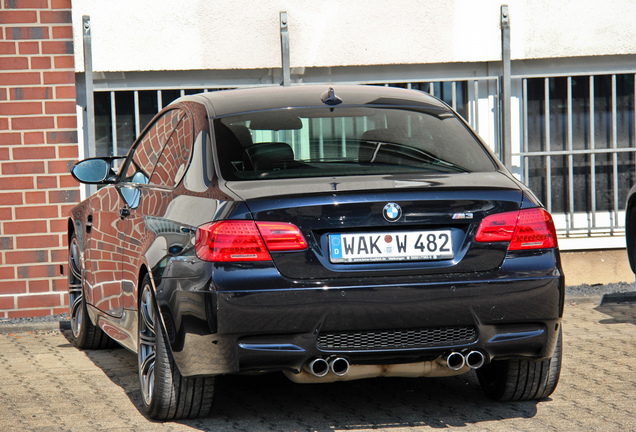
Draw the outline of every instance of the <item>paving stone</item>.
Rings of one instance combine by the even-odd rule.
[[[225,377],[219,380],[215,410],[210,418],[162,423],[148,420],[141,412],[136,356],[122,348],[94,351],[77,350],[69,341],[69,330],[7,332],[0,329],[0,431],[43,431],[222,431],[393,432],[447,429],[466,431],[636,431],[636,304],[604,304],[571,301],[566,304],[564,324],[564,363],[560,382],[556,391],[548,400],[537,402],[496,403],[483,396],[474,373],[452,378],[412,379],[374,379],[324,385],[300,385],[289,382],[281,375]]]

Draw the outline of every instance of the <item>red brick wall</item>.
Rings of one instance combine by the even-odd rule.
[[[60,266],[67,267],[66,234],[66,215],[73,202],[79,201],[79,187],[67,172],[78,156],[73,41],[71,18],[71,0],[0,0],[0,318],[39,316],[67,312],[66,277],[60,275]]]

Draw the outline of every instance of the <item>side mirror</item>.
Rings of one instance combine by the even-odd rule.
[[[96,184],[111,183],[115,181],[116,175],[112,168],[113,161],[119,159],[123,159],[123,157],[106,157],[104,158],[92,158],[81,161],[75,164],[71,171],[72,176],[81,183],[92,184]]]

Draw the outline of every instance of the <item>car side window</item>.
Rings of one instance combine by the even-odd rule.
[[[163,186],[174,187],[180,182],[187,168],[192,148],[194,136],[193,123],[192,119],[190,115],[185,115],[177,126],[164,147],[153,174],[150,180],[150,183]]]
[[[127,162],[122,180],[125,182],[147,184],[163,148],[174,130],[184,115],[183,111],[179,110],[170,110],[153,123],[152,127],[148,129],[133,151],[133,155]]]

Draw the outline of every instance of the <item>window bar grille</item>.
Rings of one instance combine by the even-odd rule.
[[[572,152],[573,150],[573,138],[572,103],[572,77],[568,75],[567,80],[567,147],[569,152],[568,159],[568,220],[566,226],[566,236],[569,236],[570,231],[574,229],[574,157]]]
[[[112,142],[113,156],[118,156],[118,142],[117,137],[116,104],[116,95],[114,91],[111,91],[110,94],[111,122],[111,128]]]
[[[139,96],[138,91],[134,91],[134,110],[135,132],[135,138],[139,136],[140,132],[140,123],[139,102]]]
[[[431,82],[429,84],[429,94],[435,97],[435,83]]]
[[[523,122],[522,126],[523,130],[523,152],[526,153],[522,156],[523,164],[523,176],[525,184],[529,186],[529,158],[528,153],[529,149],[528,138],[528,100],[527,83],[527,79],[524,78],[522,81],[522,96],[523,104],[522,108],[523,112]]]
[[[456,81],[452,81],[451,84],[451,105],[453,109],[453,110],[457,110],[457,106],[456,89]]]
[[[183,90],[180,90],[180,95],[181,97],[185,96],[185,89],[181,89]]]
[[[294,130],[290,131],[285,131],[284,135],[283,136],[283,141],[288,142],[289,142],[293,150],[293,153],[298,156],[295,157],[300,157],[299,140],[298,141],[299,131],[297,130]],[[288,136],[288,134],[291,139],[288,141],[287,136]]]
[[[613,169],[613,185],[614,205],[610,232],[613,236],[618,225],[619,197],[618,170],[618,152],[614,152],[612,157]],[[617,130],[617,102],[616,79],[616,75],[612,74],[612,88],[611,92],[612,102],[612,147],[615,151],[618,147]]]
[[[324,132],[323,123],[323,118],[319,117],[321,118],[318,118],[319,136],[319,158],[322,162],[324,159],[324,155],[325,157],[324,150],[324,139],[323,130]]]
[[[478,80],[473,81],[474,100],[473,118],[474,124],[472,125],[478,135],[479,133],[479,84]]]
[[[489,95],[489,101],[492,100],[492,112],[496,113],[500,113],[500,98],[501,96],[500,81],[499,77],[495,77],[494,79],[490,80],[487,87]],[[494,123],[493,127],[494,131],[500,131],[492,133],[495,141],[492,145],[492,147],[499,158],[501,156],[500,147],[501,143],[500,124],[501,120],[499,115],[494,115]],[[494,89],[489,86],[494,86]]]
[[[634,148],[619,148],[615,149],[611,148],[604,149],[601,148],[597,149],[571,150],[573,151],[565,150],[544,151],[528,152],[528,156],[569,156],[570,154],[575,155],[592,155],[622,153],[630,153],[634,152]]]
[[[589,124],[590,130],[590,149],[595,151],[595,99],[594,97],[595,93],[594,76],[590,76],[589,81],[589,116],[590,120]],[[596,171],[595,166],[596,158],[594,153],[591,153],[590,158],[591,193],[591,208],[592,222],[588,234],[591,235],[593,228],[596,228],[596,215]]]
[[[346,135],[346,125],[345,120],[343,117],[341,120],[341,152],[343,157],[347,157],[347,149],[346,142],[347,144]]]
[[[550,101],[549,78],[544,78],[544,116],[545,120],[544,124],[545,148],[548,153],[545,157],[546,168],[546,203],[548,212],[552,213],[552,192],[551,188],[552,184],[551,173],[551,157],[550,153],[551,149],[550,134]]]
[[[157,90],[157,102],[158,112],[162,110],[163,109],[162,96],[162,92],[161,90]]]

